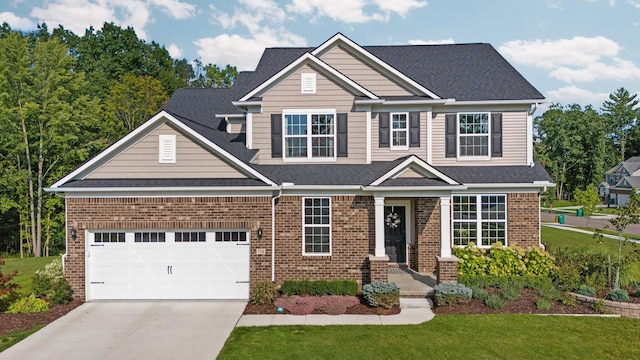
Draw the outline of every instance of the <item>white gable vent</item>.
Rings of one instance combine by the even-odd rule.
[[[159,135],[159,163],[176,163],[176,135]]]
[[[311,94],[316,93],[316,74],[314,73],[302,73],[301,76],[301,93],[306,94]]]

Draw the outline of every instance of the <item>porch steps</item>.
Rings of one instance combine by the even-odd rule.
[[[400,289],[400,297],[405,298],[424,299],[433,297],[433,287],[436,283],[435,277],[430,274],[424,274],[418,273],[408,268],[396,267],[389,267],[388,282],[395,282]]]

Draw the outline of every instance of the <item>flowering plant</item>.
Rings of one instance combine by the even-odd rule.
[[[398,214],[394,212],[390,212],[387,216],[386,219],[386,225],[392,229],[393,229],[397,228],[400,224],[401,222],[400,218]]]

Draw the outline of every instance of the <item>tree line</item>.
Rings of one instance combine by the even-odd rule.
[[[61,26],[50,31],[44,23],[32,32],[16,31],[4,22],[0,28],[0,253],[18,253],[22,256],[39,256],[59,253],[64,250],[64,198],[48,193],[44,189],[157,113],[176,89],[183,87],[230,87],[238,74],[236,68],[230,65],[220,67],[214,64],[203,65],[199,60],[173,59],[163,45],[138,39],[133,27],[122,28],[112,23],[104,23],[101,29],[88,28],[81,37]]]
[[[636,94],[631,94],[625,88],[621,87],[609,95],[598,111],[590,105],[583,108],[577,104],[565,106],[554,103],[540,116],[534,119],[534,132],[535,136],[534,149],[535,157],[546,169],[556,184],[554,196],[558,199],[570,198],[578,190],[586,190],[589,184],[597,185],[604,180],[604,172],[631,156],[640,155],[640,127],[638,123],[640,116],[639,100]]]

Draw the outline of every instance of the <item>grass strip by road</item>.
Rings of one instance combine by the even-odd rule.
[[[45,325],[37,325],[29,330],[23,331],[17,331],[7,335],[0,336],[0,352],[1,352],[12,346],[17,343],[41,329]],[[44,348],[43,351],[47,351]]]
[[[639,319],[588,317],[520,315],[441,315],[426,323],[418,325],[380,326],[305,326],[241,327],[234,330],[217,359],[245,359],[249,358],[272,359],[389,359],[397,358],[410,359],[441,358],[452,359],[548,359],[552,358],[573,359],[595,358],[600,359],[623,359],[640,358],[640,349],[638,342],[640,323]]]

